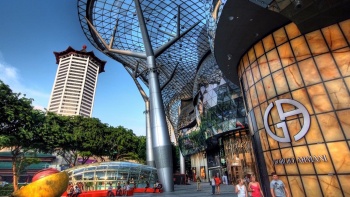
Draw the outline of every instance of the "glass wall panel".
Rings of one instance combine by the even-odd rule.
[[[254,45],[256,59],[249,53],[250,59],[256,61],[247,61],[250,65],[240,65],[240,71],[239,75],[246,102],[247,113],[254,116],[251,128],[257,127],[258,132],[254,130],[250,132],[261,146],[257,155],[263,155],[264,166],[267,173],[277,172],[290,190],[291,196],[349,196],[349,188],[343,184],[349,182],[350,170],[350,80],[350,49],[348,41],[350,37],[350,19],[304,35],[301,35],[295,24],[291,23],[267,36]],[[246,76],[253,74],[252,79]]]
[[[122,185],[127,183],[127,181],[131,182],[131,187],[145,187],[145,181],[149,181],[151,185],[154,184],[158,178],[156,168],[154,168],[140,164],[133,163],[129,162],[104,162],[100,163],[97,163],[82,165],[72,168],[67,169],[69,176],[70,182],[74,184],[82,184],[86,190],[106,190],[110,182],[115,189],[118,183]]]

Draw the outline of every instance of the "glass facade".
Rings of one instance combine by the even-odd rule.
[[[158,180],[156,168],[144,165],[128,162],[100,162],[102,163],[97,163],[82,165],[72,168],[66,170],[68,173],[70,182],[74,184],[83,185],[83,190],[106,190],[111,182],[113,188],[116,188],[117,184],[120,183],[120,185],[126,184],[127,181],[129,181],[132,187],[146,187],[146,180],[152,185]]]
[[[350,130],[349,126],[350,102],[350,72],[349,68],[350,56],[350,19],[337,24],[303,35],[299,31],[295,24],[291,23],[270,34],[256,44],[243,56],[238,70],[248,112],[252,133],[257,143],[261,145],[261,149],[257,149],[257,154],[263,155],[267,173],[276,172],[289,189],[292,196],[350,196],[350,189],[346,185],[350,179]],[[310,127],[306,135],[299,140],[294,140],[294,136],[298,134],[309,119],[300,114],[288,116],[281,121],[281,112],[274,106],[266,117],[267,125],[263,123],[270,103],[274,103],[282,99],[292,99],[304,106],[310,116]],[[273,135],[283,137],[285,130],[289,131],[291,142],[278,142]],[[290,104],[282,104],[284,113],[295,110],[301,107],[294,107]],[[267,127],[272,131],[272,135],[266,132]],[[280,125],[285,123],[285,129]]]
[[[245,112],[243,100],[239,93],[240,92],[239,87],[233,84],[229,81],[225,79],[218,67],[213,56],[210,54],[203,61],[197,73],[194,84],[193,94],[194,99],[189,102],[182,102],[181,112],[178,125],[179,131],[178,141],[182,152],[185,155],[190,155],[205,150],[210,142],[206,140],[218,134],[238,129],[244,128],[245,122]]]

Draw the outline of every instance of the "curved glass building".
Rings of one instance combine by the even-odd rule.
[[[70,168],[66,170],[68,173],[70,182],[74,184],[83,185],[84,190],[88,191],[93,190],[106,190],[111,182],[113,188],[117,188],[116,187],[119,182],[122,185],[129,181],[132,187],[145,187],[145,182],[148,181],[151,185],[155,183],[158,179],[157,172],[156,168],[140,164],[133,163],[129,162],[100,162],[102,163],[97,163],[82,165],[76,167]]]

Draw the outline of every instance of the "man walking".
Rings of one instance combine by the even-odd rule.
[[[273,179],[270,183],[270,189],[272,197],[289,197],[289,195],[288,191],[286,187],[282,181],[278,179],[278,175],[274,172],[272,173],[271,174]]]
[[[212,195],[215,195],[215,186],[216,188],[215,179],[214,180],[215,176],[213,174],[212,179],[210,179],[210,183],[212,187]]]

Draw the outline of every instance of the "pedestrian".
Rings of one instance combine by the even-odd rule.
[[[147,181],[146,180],[146,184],[144,192],[148,191],[147,190],[150,186],[149,182]]]
[[[235,187],[235,192],[237,193],[237,197],[248,197],[247,189],[246,188],[243,182],[244,182],[243,179],[239,178],[238,180],[238,184]]]
[[[212,176],[212,179],[210,179],[210,184],[212,187],[212,195],[215,195],[215,178],[214,180],[215,176]]]
[[[215,179],[215,185],[217,190],[217,194],[220,194],[220,189],[221,179],[217,176],[215,175],[214,181]]]
[[[158,179],[154,185],[154,189],[153,193],[155,193],[157,189],[158,189],[159,193],[160,193],[162,188],[162,184],[160,183],[159,183]]]
[[[287,189],[283,182],[280,179],[279,181],[278,175],[274,172],[272,173],[271,174],[273,179],[270,183],[270,189],[272,197],[289,197],[289,194]]]
[[[259,182],[256,181],[256,179],[255,175],[251,175],[250,181],[248,187],[248,191],[252,192],[251,193],[251,197],[264,197],[263,193],[260,186]]]
[[[200,191],[201,189],[201,180],[199,176],[198,175],[196,179],[197,183],[197,191]]]
[[[109,186],[107,192],[107,197],[112,196],[114,197],[113,189],[112,184],[113,183],[109,183]]]
[[[130,183],[128,180],[126,184],[124,187],[124,195],[127,196],[129,195],[130,189]]]

